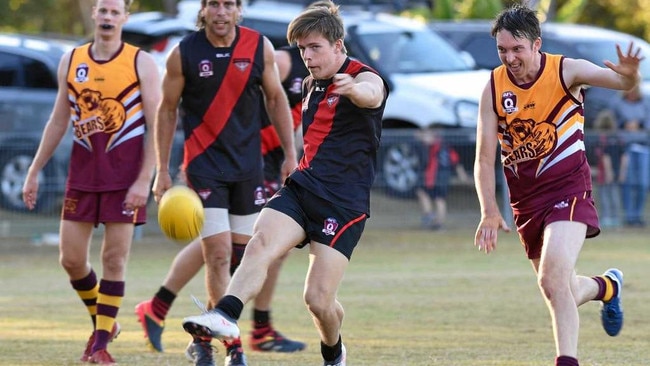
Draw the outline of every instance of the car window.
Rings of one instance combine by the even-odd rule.
[[[57,85],[56,81],[49,69],[43,62],[26,57],[12,54],[4,52],[0,52],[0,86],[7,87],[21,87],[41,89],[56,89]]]
[[[366,52],[368,56],[375,64],[380,65],[386,73],[412,73],[456,71],[469,69],[467,64],[456,50],[444,40],[432,32],[415,30],[406,30],[404,31],[382,31],[359,34],[359,40],[362,47]]]
[[[10,54],[5,52],[0,52],[0,86],[5,87],[15,87],[19,86],[20,80],[19,81],[20,71],[20,60],[19,56]]]
[[[48,89],[57,89],[57,83],[47,66],[41,62],[30,58],[23,58],[23,70],[25,70],[25,85],[27,88]]]
[[[257,30],[265,35],[273,44],[277,48],[288,44],[286,36],[288,23],[270,21],[255,19],[248,19],[244,17],[241,23],[244,26]]]
[[[475,34],[468,41],[464,48],[464,50],[470,53],[474,58],[478,68],[492,69],[500,65],[501,65],[496,46],[496,40],[491,35],[486,33],[487,34]]]
[[[560,54],[570,58],[582,58],[583,56],[580,52],[575,45],[570,45],[554,39],[542,38],[542,44],[541,51],[546,52],[552,54]],[[589,59],[590,62],[594,60]]]

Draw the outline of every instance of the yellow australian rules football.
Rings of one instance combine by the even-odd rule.
[[[204,224],[204,209],[200,198],[195,191],[185,186],[177,185],[166,191],[161,198],[158,209],[158,220],[159,226],[164,235],[179,244],[183,245],[188,243],[199,236]]]

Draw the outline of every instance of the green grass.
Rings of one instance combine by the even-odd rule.
[[[401,365],[488,366],[552,365],[554,349],[548,312],[538,291],[532,270],[514,234],[501,234],[498,251],[486,257],[472,246],[473,230],[450,230],[438,233],[413,230],[380,229],[370,227],[353,257],[339,294],[346,311],[342,336],[348,349],[349,365]],[[0,246],[0,365],[76,365],[90,331],[90,321],[81,302],[70,288],[67,277],[58,264],[57,247],[33,247],[26,241],[4,239]],[[625,271],[625,326],[619,337],[609,338],[600,327],[598,302],[589,303],[581,307],[580,365],[649,365],[648,338],[650,334],[649,302],[650,248],[645,230],[610,232],[587,241],[578,264],[580,274],[599,274],[612,265]],[[151,353],[144,345],[142,331],[133,314],[135,304],[151,296],[158,288],[178,247],[162,238],[149,235],[134,245],[128,268],[126,295],[119,317],[123,333],[108,347],[120,365],[187,365],[183,352],[190,338],[181,327],[181,318],[198,313],[189,294],[204,298],[203,278],[200,274],[181,293],[169,315],[163,339],[166,350],[164,354]],[[321,365],[318,336],[302,302],[302,288],[307,265],[307,250],[294,250],[285,264],[274,304],[273,318],[278,329],[290,337],[306,341],[309,347],[303,352],[289,355],[247,352],[250,365]],[[247,336],[250,329],[250,306],[239,323]],[[99,240],[95,239],[92,255],[96,266]],[[224,353],[220,345],[217,361],[222,366]]]

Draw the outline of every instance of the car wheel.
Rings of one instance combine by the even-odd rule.
[[[0,205],[7,210],[23,212],[28,211],[22,199],[22,190],[29,167],[33,159],[33,152],[26,150],[3,151],[0,155]],[[55,200],[55,195],[52,189],[55,179],[50,179],[47,173],[50,170],[47,168],[39,173],[39,190],[36,209],[37,212],[44,212],[50,210],[54,206]]]
[[[417,150],[411,143],[404,142],[398,143],[386,144],[381,155],[381,172],[380,177],[381,183],[388,195],[403,198],[410,198],[414,196],[415,190],[419,183],[420,175],[422,168],[422,163]]]

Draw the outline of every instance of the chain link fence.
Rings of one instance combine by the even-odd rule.
[[[445,169],[449,179],[447,202],[447,221],[449,228],[466,227],[473,232],[479,219],[479,207],[474,187],[472,174],[476,140],[475,131],[458,129],[420,130],[389,130],[383,130],[382,143],[378,155],[377,174],[372,194],[371,217],[367,225],[385,228],[419,228],[421,223],[421,211],[416,192],[424,183],[426,172],[432,168],[429,163],[433,144],[441,142],[455,157],[438,157],[439,175]],[[59,156],[45,168],[42,178],[38,210],[28,212],[22,204],[22,187],[25,172],[37,147],[23,144],[5,144],[0,147],[0,239],[13,237],[30,238],[36,243],[54,241],[58,228],[65,178],[67,158]],[[589,162],[592,167],[595,190],[599,187],[599,160],[605,152],[618,151],[617,160],[629,149],[629,138],[618,133],[602,133],[590,132],[585,137]],[[636,134],[636,144],[649,152],[644,167],[642,159],[637,162],[630,174],[636,177],[647,177],[639,181],[647,193],[650,176],[650,140],[646,134]],[[157,205],[152,201],[148,207],[148,223],[137,230],[137,235],[160,235],[156,219]],[[510,214],[507,202],[507,194],[500,169],[497,165],[497,197],[502,203],[502,212],[505,216]],[[469,176],[469,181],[460,179],[454,166],[455,162]],[[600,199],[594,192],[598,204]],[[436,142],[432,143],[432,137],[432,133]]]

